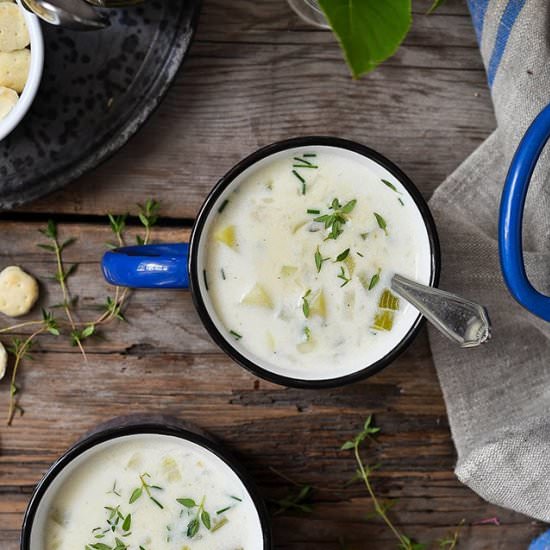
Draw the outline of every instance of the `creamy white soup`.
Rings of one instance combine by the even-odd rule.
[[[383,357],[397,345],[416,320],[418,312],[390,291],[391,278],[396,273],[423,283],[429,283],[431,266],[429,239],[421,214],[405,188],[392,174],[373,161],[349,151],[328,147],[299,148],[266,159],[245,173],[220,201],[218,211],[207,226],[207,242],[203,266],[210,311],[223,327],[222,332],[244,355],[277,373],[308,379],[337,377],[362,369]]]
[[[84,454],[69,465],[64,475],[58,476],[41,505],[44,521],[35,523],[31,544],[33,549],[63,550],[259,550],[263,548],[260,520],[252,500],[239,478],[224,462],[202,447],[175,437],[156,435],[136,435],[117,439]]]

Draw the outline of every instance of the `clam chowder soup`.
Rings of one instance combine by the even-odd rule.
[[[220,459],[202,447],[176,437],[151,434],[125,436],[102,444],[98,448],[87,451],[76,459],[66,468],[68,476],[60,475],[54,481],[51,490],[52,496],[41,503],[47,510],[42,528],[34,522],[38,532],[31,543],[33,549],[62,550],[257,550],[264,548],[260,520],[252,499],[235,473]]]
[[[372,160],[347,150],[323,146],[285,151],[264,159],[242,173],[219,200],[220,206],[205,228],[207,242],[203,260],[205,293],[208,297],[206,306],[222,332],[241,354],[272,372],[301,379],[335,378],[363,369],[387,355],[406,335],[418,317],[418,312],[390,291],[391,278],[396,273],[428,285],[431,275],[431,248],[426,226],[415,202],[404,186],[387,170]]]

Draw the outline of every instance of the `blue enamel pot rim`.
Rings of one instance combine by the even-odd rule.
[[[75,458],[98,445],[121,437],[142,434],[154,434],[171,436],[195,443],[213,454],[222,461],[236,474],[250,496],[258,514],[260,521],[263,538],[263,550],[272,550],[273,546],[270,522],[267,508],[252,478],[236,459],[211,436],[205,432],[184,427],[174,422],[143,419],[130,425],[114,426],[102,429],[85,437],[74,444],[53,463],[35,488],[28,505],[23,520],[20,544],[20,550],[33,550],[30,545],[32,529],[36,515],[42,499],[53,481]]]
[[[259,149],[238,163],[217,182],[201,206],[191,233],[188,264],[189,286],[194,304],[203,323],[210,335],[219,347],[236,362],[256,376],[283,386],[310,389],[332,388],[350,384],[373,375],[390,364],[407,348],[417,335],[424,321],[423,315],[419,314],[407,333],[393,349],[381,359],[357,371],[343,376],[325,379],[304,379],[286,376],[273,372],[252,361],[241,353],[227,341],[211,318],[201,294],[198,269],[198,260],[201,235],[211,211],[217,204],[219,198],[236,177],[259,161],[276,153],[299,147],[329,146],[348,150],[373,160],[397,178],[411,196],[424,221],[430,245],[431,267],[430,286],[438,286],[441,267],[440,245],[434,220],[426,202],[417,188],[402,170],[384,156],[372,149],[356,142],[336,137],[324,136],[309,136],[289,139],[277,142]]]

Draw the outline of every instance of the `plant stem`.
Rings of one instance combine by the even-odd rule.
[[[23,343],[16,354],[14,366],[13,367],[10,385],[10,400],[7,419],[7,425],[10,426],[14,418],[16,407],[15,386],[15,382],[18,368],[30,344],[34,338],[45,331],[46,327],[42,326],[42,327],[30,335]]]
[[[375,510],[380,516],[394,534],[401,544],[405,545],[406,550],[411,547],[407,540],[403,538],[402,534],[398,531],[389,519],[384,509],[380,504],[372,487],[359,452],[359,442],[356,442],[354,448],[354,453],[361,475],[374,506]]]
[[[70,311],[69,300],[69,295],[67,287],[65,283],[65,273],[62,260],[60,246],[56,237],[54,241],[55,254],[57,263],[58,279],[62,292],[63,300],[63,308],[71,326],[72,330],[76,332],[76,325]],[[80,340],[77,336],[75,340],[84,358],[85,362],[87,362],[87,356]]]
[[[0,330],[0,334],[10,332],[20,328],[23,328],[36,325],[40,325],[43,324],[43,320],[38,320],[34,321],[30,321],[21,323],[14,325],[1,329]]]

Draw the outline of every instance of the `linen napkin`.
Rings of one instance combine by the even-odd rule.
[[[430,203],[440,234],[443,264],[441,287],[473,299],[487,306],[493,325],[493,339],[479,348],[460,350],[431,329],[430,340],[436,367],[446,403],[452,433],[458,456],[455,472],[459,479],[486,500],[544,521],[550,521],[550,325],[526,311],[513,300],[505,288],[499,265],[497,235],[499,201],[507,171],[519,141],[533,119],[550,100],[550,0],[468,0],[491,90],[497,122],[497,129],[436,191]],[[530,186],[524,220],[525,259],[528,276],[537,289],[550,295],[550,156],[546,150],[541,157]]]

